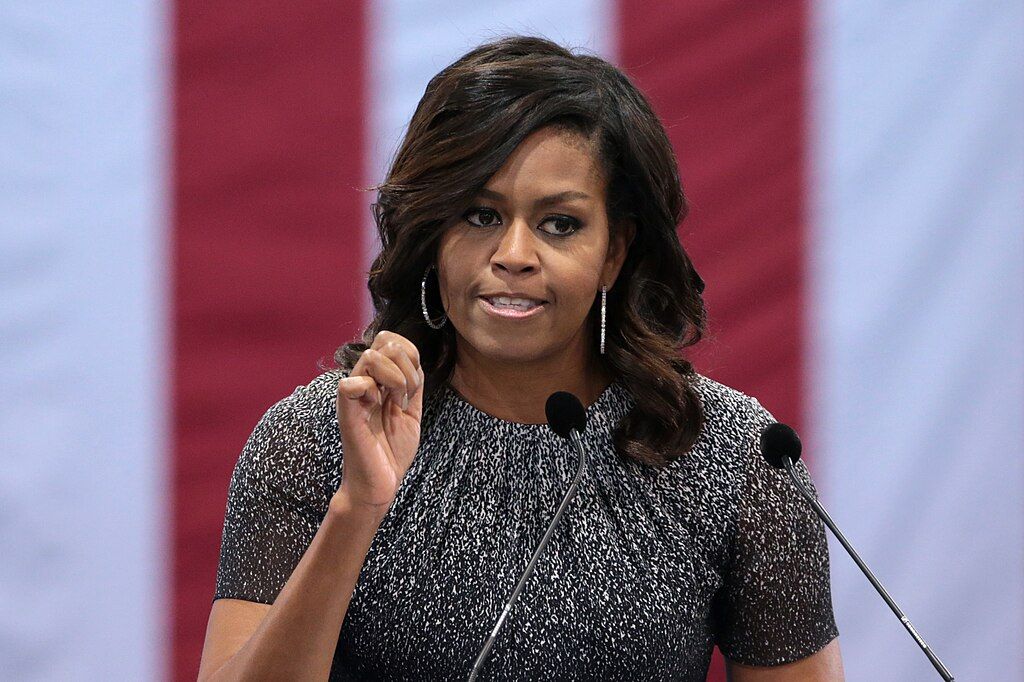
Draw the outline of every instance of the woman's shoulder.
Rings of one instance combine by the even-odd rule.
[[[704,417],[704,425],[691,453],[694,465],[731,481],[738,481],[750,467],[752,460],[758,455],[760,429],[775,420],[769,411],[763,407],[757,398],[739,389],[695,372],[691,384],[702,405]]]
[[[306,383],[297,385],[290,394],[282,398],[269,409],[267,414],[283,424],[290,424],[302,435],[313,438],[320,445],[332,447],[336,436],[340,447],[340,433],[338,429],[335,404],[339,380],[348,374],[347,370],[332,368],[321,372]]]
[[[283,399],[289,402],[299,418],[312,427],[333,426],[336,433],[337,429],[335,404],[338,383],[340,379],[348,375],[348,371],[340,368],[332,368],[324,371],[313,378],[306,384],[297,385],[291,394]]]
[[[304,384],[297,385],[291,393],[277,400],[263,414],[252,431],[240,455],[233,474],[235,482],[257,487],[274,494],[287,496],[317,508],[324,506],[340,482],[341,464],[341,442],[335,410],[335,399],[338,380],[347,374],[341,369],[328,369]]]
[[[684,504],[676,508],[680,514],[691,515],[694,510],[705,510],[699,515],[702,523],[711,523],[708,534],[722,529],[721,520],[735,518],[749,475],[761,469],[757,461],[760,456],[759,435],[763,424],[774,420],[755,397],[739,389],[699,373],[693,373],[690,384],[700,401],[703,410],[704,422],[696,441],[690,450],[674,461],[658,475],[663,477],[668,502],[675,506],[680,499]]]
[[[700,373],[694,372],[691,384],[701,401],[705,414],[705,418],[732,435],[747,433],[761,422],[766,420],[775,421],[769,411],[765,409],[757,398],[729,385],[720,382]]]

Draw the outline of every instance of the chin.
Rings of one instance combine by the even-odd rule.
[[[510,363],[526,363],[543,357],[549,353],[537,346],[534,339],[526,339],[523,344],[510,336],[506,339],[499,340],[490,337],[485,339],[466,339],[480,355],[492,360]]]

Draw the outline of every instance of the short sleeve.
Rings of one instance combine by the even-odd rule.
[[[214,599],[229,598],[272,604],[288,579],[315,535],[326,512],[321,487],[314,474],[320,447],[309,424],[296,413],[295,401],[301,389],[296,389],[296,393],[276,403],[260,419],[242,450],[231,477],[224,523]]]
[[[751,397],[754,413],[751,429],[747,433],[745,474],[738,488],[730,555],[723,585],[716,596],[713,608],[717,644],[725,657],[734,662],[756,666],[774,666],[804,658],[821,649],[838,635],[832,607],[828,548],[824,524],[784,470],[772,468],[763,458],[760,448],[760,434],[763,428],[777,420],[755,399]],[[795,466],[798,476],[813,493],[817,495],[804,462],[798,461]]]

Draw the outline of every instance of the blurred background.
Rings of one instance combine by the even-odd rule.
[[[229,474],[246,439],[265,409],[320,372],[317,363],[360,332],[370,315],[364,277],[377,247],[365,187],[381,179],[430,76],[478,43],[510,33],[538,34],[604,56],[624,70],[649,97],[672,137],[691,211],[679,234],[705,281],[711,333],[691,354],[698,371],[758,398],[778,419],[797,427],[825,506],[958,679],[1024,680],[1024,40],[1024,5],[1016,0],[974,2],[849,0],[707,1],[576,0],[515,2],[378,0],[278,2],[7,0],[0,9],[0,678],[21,680],[195,679],[214,582]],[[840,547],[832,543],[833,598],[848,680],[933,680],[930,664]]]

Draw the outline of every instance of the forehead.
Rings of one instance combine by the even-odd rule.
[[[510,192],[528,194],[576,189],[596,197],[603,196],[604,179],[595,145],[580,133],[569,129],[550,126],[533,132],[516,148],[503,165],[486,183],[486,187],[506,194]]]

